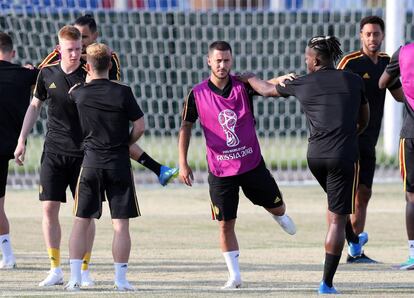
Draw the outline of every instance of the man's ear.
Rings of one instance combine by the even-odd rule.
[[[314,66],[320,66],[321,64],[321,60],[317,57],[315,57],[314,62]]]
[[[92,36],[95,43],[99,35],[99,33],[97,30],[96,32],[92,34]]]
[[[14,58],[16,54],[16,51],[14,50],[12,50],[11,54],[11,58]]]
[[[207,56],[207,63],[209,67],[211,67],[210,58],[211,57]]]

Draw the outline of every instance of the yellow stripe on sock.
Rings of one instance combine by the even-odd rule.
[[[83,258],[83,262],[82,265],[81,270],[85,271],[88,270],[91,257],[91,252],[86,252]]]
[[[52,248],[48,248],[48,253],[51,265],[51,269],[60,267],[60,249]]]

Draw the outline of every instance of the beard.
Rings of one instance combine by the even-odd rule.
[[[229,73],[229,71],[227,70],[223,70],[223,71],[219,73],[220,72],[213,71],[213,74],[216,78],[220,79],[224,79],[228,77]]]

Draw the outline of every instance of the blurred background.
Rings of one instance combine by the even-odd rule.
[[[232,45],[234,60],[233,72],[253,71],[265,80],[288,72],[305,73],[304,49],[309,38],[321,34],[338,36],[345,54],[360,49],[359,22],[363,16],[376,15],[384,18],[387,26],[395,26],[388,24],[386,15],[387,5],[385,0],[211,0],[16,0],[0,0],[0,30],[12,35],[17,52],[16,63],[40,63],[46,55],[53,50],[57,42],[57,31],[64,25],[73,23],[76,18],[87,13],[95,17],[100,35],[99,41],[107,44],[119,55],[121,63],[121,80],[131,86],[139,103],[145,114],[147,131],[139,143],[146,152],[161,162],[170,166],[178,165],[177,137],[180,125],[183,101],[193,85],[208,77],[209,73],[206,60],[208,44],[216,40],[226,40]],[[269,98],[255,97],[254,106],[258,133],[265,161],[280,183],[314,183],[306,165],[307,123],[296,98]],[[8,185],[14,188],[37,188],[39,163],[46,126],[46,111],[43,111],[28,142],[28,153],[25,167],[17,168],[11,161]],[[399,181],[397,152],[397,141],[391,150],[384,150],[384,138],[380,137],[377,149],[377,164],[376,181]],[[197,183],[207,183],[204,141],[198,123],[193,131],[189,154],[189,160],[194,170]],[[402,44],[413,40],[414,33],[413,16],[414,0],[395,0],[392,5],[399,11],[402,31],[395,30]],[[133,161],[136,183],[149,184],[156,183],[156,176]],[[398,140],[398,126],[402,116],[401,108],[397,108],[395,116],[389,123],[398,124],[391,141]]]

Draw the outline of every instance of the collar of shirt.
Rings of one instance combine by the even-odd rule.
[[[221,96],[226,98],[230,95],[232,87],[232,81],[230,78],[229,80],[225,87],[222,90],[220,89],[212,83],[210,79],[208,81],[208,87],[215,93]]]

